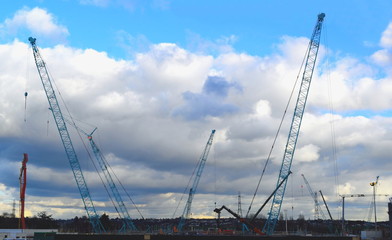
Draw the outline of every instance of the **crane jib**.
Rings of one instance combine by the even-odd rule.
[[[303,74],[299,93],[297,99],[289,133],[277,183],[277,187],[281,180],[290,172],[292,161],[294,154],[304,111],[308,95],[314,69],[318,53],[321,33],[322,25],[325,16],[324,12],[318,15],[317,22],[310,40]],[[273,233],[278,219],[285,192],[287,181],[285,181],[276,192],[273,199],[270,210],[268,214],[268,218],[263,228],[263,232],[269,235]]]
[[[29,38],[33,51],[33,53],[38,72],[50,106],[50,109],[53,115],[61,139],[68,159],[76,182],[86,211],[93,228],[93,232],[100,233],[105,232],[105,230],[99,219],[94,206],[84,177],[81,169],[80,164],[75,151],[68,131],[54,90],[47,70],[44,62],[36,45],[36,39],[31,37]]]

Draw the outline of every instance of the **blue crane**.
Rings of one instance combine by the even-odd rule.
[[[318,53],[319,48],[322,25],[325,16],[324,12],[318,15],[317,22],[308,46],[306,61],[301,84],[291,124],[290,130],[287,141],[278,179],[277,185],[289,174],[294,154],[299,133],[303,115],[308,95],[313,73]],[[274,232],[275,226],[278,219],[285,192],[287,181],[276,191],[270,210],[268,214],[268,218],[263,228],[263,232],[270,235]]]
[[[188,199],[183,212],[182,216],[180,217],[180,221],[177,228],[178,231],[181,231],[185,223],[185,219],[189,219],[191,211],[191,207],[195,192],[196,192],[200,179],[202,173],[210,150],[215,132],[213,129],[209,138],[202,154],[200,158],[198,163],[197,170],[192,187],[189,192]]]
[[[110,187],[110,189],[116,201],[115,203],[115,207],[119,213],[123,221],[123,228],[119,231],[136,231],[137,229],[133,222],[120,194],[107,166],[105,157],[100,150],[93,139],[93,134],[97,128],[96,128],[89,134],[81,129],[74,123],[68,119],[64,119],[74,127],[85,135],[86,135],[89,141],[91,147],[98,163],[105,177],[106,181]]]
[[[54,90],[47,70],[46,65],[41,56],[38,48],[36,45],[36,39],[29,36],[29,41],[32,47],[36,66],[42,82],[50,107],[52,113],[58,129],[59,133],[61,139],[72,170],[80,193],[91,224],[94,232],[99,233],[105,232],[104,228],[100,221],[94,206],[84,177],[81,169],[80,164],[75,151],[62,113]]]

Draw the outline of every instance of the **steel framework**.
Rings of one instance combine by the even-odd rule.
[[[184,209],[182,216],[180,217],[180,221],[177,228],[179,232],[180,231],[181,231],[185,223],[185,219],[189,219],[191,211],[191,207],[195,192],[196,192],[206,161],[208,157],[209,152],[212,145],[213,139],[216,130],[212,130],[212,131],[206,145],[198,163],[196,175],[191,189],[190,189],[187,202]]]
[[[36,44],[36,39],[29,36],[29,41],[32,47],[35,61],[38,72],[46,94],[50,107],[52,113],[58,129],[59,133],[61,139],[73,173],[76,182],[85,208],[94,232],[99,233],[105,232],[105,230],[99,219],[99,217],[97,214],[87,186],[86,182],[81,169],[80,164],[75,151],[62,113],[54,90],[52,84],[50,77],[47,70],[46,65],[40,54],[39,50]]]
[[[319,48],[322,25],[325,16],[324,12],[318,15],[317,22],[312,35],[308,48],[308,54],[306,60],[304,71],[300,88],[291,124],[291,126],[286,145],[282,163],[280,170],[279,176],[277,181],[277,185],[289,174],[294,154],[299,133],[303,115],[308,95],[313,73],[318,53]],[[263,228],[263,232],[270,234],[274,233],[275,226],[278,219],[282,204],[287,183],[287,180],[276,192],[269,212],[267,221]]]

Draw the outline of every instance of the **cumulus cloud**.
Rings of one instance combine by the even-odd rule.
[[[380,45],[385,48],[392,48],[392,23],[389,23],[389,24],[382,34],[381,40],[380,41]]]
[[[380,45],[382,49],[375,52],[371,57],[372,60],[376,63],[384,67],[391,77],[392,72],[391,66],[392,60],[392,23],[389,23],[389,24],[382,34],[380,41]]]
[[[310,162],[318,160],[320,147],[317,146],[312,144],[309,144],[297,149],[296,155],[296,159],[301,162]]]
[[[41,8],[37,7],[32,9],[24,8],[16,12],[12,19],[6,19],[0,26],[0,30],[3,35],[16,35],[17,32],[22,31],[26,29],[32,35],[46,38],[60,40],[64,40],[69,34],[68,29],[60,24],[58,24],[56,18],[52,14]]]
[[[203,92],[199,94],[193,93],[188,91],[183,93],[183,97],[187,105],[182,106],[178,109],[174,111],[174,114],[183,116],[189,120],[198,120],[208,116],[217,117],[227,114],[233,114],[238,109],[235,105],[224,103],[229,91],[235,84],[228,83],[223,77],[210,76],[206,81],[203,87]]]
[[[269,152],[296,76],[307,44],[307,38],[284,37],[276,47],[276,52],[267,56],[254,56],[229,50],[215,55],[199,51],[190,51],[172,43],[149,44],[145,51],[136,52],[131,60],[112,59],[108,54],[91,49],[77,49],[60,45],[40,50],[67,108],[79,123],[84,122],[88,133],[97,125],[99,130],[94,133],[94,138],[114,170],[146,217],[171,217],[212,129],[218,130],[193,205],[194,216],[213,216],[214,198],[222,204],[230,205],[240,190],[244,200],[250,200]],[[324,61],[322,53],[318,60],[320,64],[315,72],[292,167],[292,186],[287,196],[292,200],[301,197],[302,180],[298,173],[304,173],[315,189],[324,189],[336,215],[340,200],[334,189],[339,188],[341,194],[355,191],[378,175],[388,175],[387,169],[391,168],[388,149],[392,141],[390,116],[375,116],[358,111],[381,111],[389,109],[392,93],[389,77],[378,79],[372,66],[359,59],[343,58],[336,60],[328,74],[318,68]],[[68,163],[55,126],[31,55],[27,69],[30,77],[20,72],[20,62],[25,61],[28,44],[16,41],[0,45],[0,56],[8,56],[8,61],[0,66],[1,91],[0,98],[0,143],[4,166],[1,181],[5,187],[0,190],[14,196],[17,185],[13,179],[18,177],[20,153],[30,152],[28,196],[37,208],[31,207],[31,214],[44,209],[55,213],[54,217],[67,217],[73,214],[84,214]],[[273,191],[282,159],[293,109],[291,105],[278,136],[257,202],[261,202]],[[80,140],[74,129],[69,129],[94,200],[99,211],[108,211],[108,203],[101,183],[83,146],[84,136]],[[329,84],[333,95],[336,113],[330,113]],[[310,201],[297,207],[305,212],[314,207]],[[24,113],[24,93],[27,84],[27,109]],[[384,178],[384,187],[390,183],[391,178]],[[26,112],[27,122],[23,117]]]

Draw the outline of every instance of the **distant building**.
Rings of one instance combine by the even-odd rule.
[[[0,229],[0,240],[17,240],[15,239],[22,240],[33,240],[34,238],[34,234],[38,232],[56,232],[57,234],[58,230],[56,229]]]

